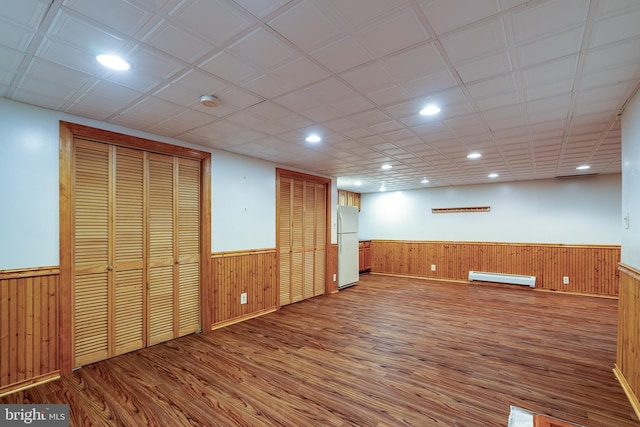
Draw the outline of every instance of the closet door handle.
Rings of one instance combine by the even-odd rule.
[[[113,269],[113,267],[114,266],[110,265],[107,267],[108,271],[112,271]]]

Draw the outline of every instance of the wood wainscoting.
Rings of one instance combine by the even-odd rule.
[[[640,403],[638,399],[640,392],[640,354],[638,350],[640,346],[640,271],[631,267],[621,264],[619,268],[620,272],[620,286],[618,308],[618,327],[616,364],[614,368],[614,373],[625,392],[636,414],[640,419]]]
[[[279,292],[277,288],[277,275],[276,252],[275,248],[258,250],[223,252],[212,254],[211,275],[213,282],[212,287],[212,329],[218,328],[277,310],[279,302]],[[247,304],[240,304],[242,292],[247,294]]]
[[[59,267],[45,267],[42,268],[0,271],[0,396],[59,377],[58,364],[58,322],[57,313],[59,278]]]
[[[610,296],[618,296],[619,273],[617,268],[620,257],[620,246],[612,245],[575,245],[475,242],[421,241],[403,241],[373,240],[371,244],[372,272],[467,282],[469,270],[536,276],[536,288],[557,291]],[[563,276],[569,277],[569,284],[563,284]],[[435,271],[431,270],[431,265],[435,265]]]

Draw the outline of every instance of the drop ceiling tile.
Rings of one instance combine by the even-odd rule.
[[[360,27],[367,24],[376,19],[391,12],[401,6],[405,6],[406,2],[403,0],[353,0],[346,2],[342,0],[328,0],[333,7],[338,15],[352,25],[356,27]]]
[[[118,52],[126,46],[126,41],[109,33],[108,29],[101,27],[97,24],[82,20],[65,12],[62,8],[56,15],[52,23],[48,33],[48,37],[56,38],[74,46],[78,47],[89,54],[94,55],[107,52]]]
[[[106,26],[128,35],[133,36],[142,26],[147,21],[153,16],[151,12],[127,0],[112,0],[108,2],[100,0],[66,0],[65,7],[90,18]]]
[[[30,92],[19,88],[15,90],[15,91],[12,97],[13,100],[24,103],[38,106],[55,110],[61,109],[65,103],[65,99],[56,98],[45,95],[40,92]]]
[[[0,45],[6,47],[14,49],[23,52],[25,52],[36,31],[25,29],[13,24],[0,21]]]
[[[169,20],[161,20],[158,24],[145,35],[141,40],[145,42],[159,50],[186,62],[192,62],[206,53],[212,49],[211,45],[203,40],[194,36],[184,29],[177,26]]]
[[[134,72],[141,72],[147,75],[152,76],[161,80],[165,80],[176,74],[184,68],[184,64],[169,55],[165,55],[154,50],[139,45],[132,48],[130,52],[126,56],[127,61],[131,64]]]
[[[399,102],[408,98],[412,96],[412,95],[407,88],[398,85],[392,84],[391,86],[385,87],[366,93],[366,96],[377,105],[388,109],[389,104],[393,104]]]
[[[278,78],[288,90],[295,90],[316,82],[330,76],[327,72],[319,68],[308,59],[303,57],[299,57],[290,62],[288,62],[273,70],[270,74]]]
[[[518,59],[520,67],[526,67],[545,62],[579,52],[581,48],[583,32],[581,28],[575,28],[568,31],[553,35],[553,36],[536,40],[530,43],[518,47]]]
[[[61,98],[67,100],[91,80],[91,76],[71,69],[36,58],[32,60],[26,71],[19,87],[35,93],[40,93]]]
[[[191,1],[181,3],[179,7],[170,12],[171,19],[179,24],[184,28],[187,28],[199,37],[207,42],[216,46],[220,46],[248,28],[256,21],[251,15],[239,8],[235,8],[222,2],[203,0],[189,0]]]
[[[357,90],[358,90],[364,93],[369,93],[380,89],[384,89],[395,85],[395,82],[388,72],[378,63],[374,63],[365,65],[341,74],[341,77]]]
[[[273,28],[290,41],[305,51],[314,50],[330,41],[337,39],[343,32],[328,12],[321,8],[321,3],[307,0],[298,4],[279,15],[274,19],[268,22],[268,25]]]
[[[571,80],[574,78],[578,60],[578,55],[572,55],[572,56],[558,60],[542,65],[532,67],[522,71],[522,78],[525,89],[534,89],[539,86],[562,80]]]
[[[123,111],[120,115],[127,118],[137,120],[153,123],[164,121],[185,111],[184,107],[153,97],[146,97],[131,107]]]
[[[129,105],[142,96],[142,93],[133,90],[107,81],[99,81],[86,90],[84,95],[78,98],[75,103],[79,106],[101,110],[109,111],[113,113]]]
[[[185,109],[184,111],[163,121],[159,121],[159,126],[169,129],[176,135],[202,126],[212,122],[214,119],[209,115],[190,109]],[[151,128],[150,131],[154,132]]]
[[[546,37],[557,32],[565,31],[569,28],[575,26],[583,26],[588,12],[588,2],[581,0],[555,0],[548,2],[544,2],[537,4],[518,12],[514,12],[514,26],[517,43],[525,43],[541,37]]]
[[[250,79],[255,78],[259,75],[257,69],[226,51],[223,51],[216,54],[198,65],[198,67],[214,75],[233,83],[240,85],[244,82]]]
[[[465,83],[471,83],[475,81],[487,78],[491,78],[513,71],[508,50],[503,50],[474,60],[468,61],[464,63],[456,64],[456,69]]]
[[[638,23],[640,20],[640,7],[630,10],[626,10],[618,15],[612,16],[598,21],[595,25],[593,33],[593,38],[592,47],[596,47],[629,39],[640,37],[640,30]]]
[[[293,60],[295,55],[295,51],[280,40],[262,28],[258,28],[242,38],[228,47],[228,51],[252,66],[256,69],[265,71],[271,68]]]
[[[457,31],[441,39],[443,45],[449,57],[454,63],[458,63],[470,60],[493,53],[505,50],[508,46],[504,27],[501,19],[496,19],[479,26],[475,26],[464,31]]]
[[[56,40],[45,38],[41,43],[35,55],[36,58],[42,58],[54,63],[79,71],[89,74],[99,76],[105,74],[105,69],[95,58],[95,56],[88,53],[75,46]]]
[[[259,18],[263,18],[274,12],[292,0],[271,0],[267,2],[263,0],[234,0],[235,4],[236,3],[255,16]]]
[[[37,29],[50,3],[49,1],[41,0],[22,0],[18,2],[13,2],[10,6],[7,2],[0,10],[0,20],[12,22],[26,28],[33,30]]]
[[[348,35],[309,52],[311,55],[325,67],[334,72],[338,73],[362,64],[373,59],[373,55],[363,48],[356,39]]]
[[[471,2],[464,0],[420,0],[419,4],[436,33],[440,35],[478,20],[486,18],[491,15],[500,12],[494,0],[475,0]]]
[[[405,50],[398,54],[392,55],[381,60],[380,63],[395,80],[405,82],[414,80],[425,74],[429,74],[442,69],[446,67],[446,65],[433,43],[426,44]]]
[[[24,55],[16,50],[0,46],[0,70],[6,70],[8,76],[12,76],[14,71],[15,71],[20,63],[23,59]]]
[[[567,118],[569,104],[571,100],[571,96],[567,93],[566,95],[562,95],[538,100],[530,101],[523,104],[530,123],[538,123]]]
[[[398,12],[385,17],[385,18],[374,23],[360,31],[357,37],[368,50],[378,57],[386,55],[398,50],[426,41],[429,37],[416,16],[410,8],[406,8]]]

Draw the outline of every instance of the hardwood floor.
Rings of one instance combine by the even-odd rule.
[[[69,403],[72,425],[245,426],[348,426],[506,426],[511,405],[591,427],[640,427],[611,370],[615,361],[617,300],[541,292],[518,286],[504,287],[458,284],[363,274],[360,284],[330,296],[322,296],[287,306],[277,312],[211,332],[193,335],[84,367],[60,380],[0,398],[0,403]]]

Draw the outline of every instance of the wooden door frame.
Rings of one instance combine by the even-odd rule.
[[[73,286],[75,253],[74,248],[74,191],[72,171],[73,167],[73,139],[79,137],[98,142],[180,157],[200,160],[200,251],[200,319],[203,330],[207,330],[212,322],[212,284],[210,279],[211,271],[210,265],[211,257],[211,153],[193,149],[68,122],[60,121],[59,135],[60,139],[60,228],[59,232],[60,244],[60,283],[58,307],[59,351],[59,370],[62,375],[71,373],[74,350],[73,329]]]
[[[330,266],[331,230],[331,179],[327,178],[280,168],[276,168],[276,263],[277,267],[276,272],[276,276],[278,303],[277,307],[281,308],[280,299],[280,200],[280,185],[281,177],[286,177],[296,179],[300,179],[317,183],[325,186],[326,201],[325,212],[325,284],[325,294],[331,294],[330,279]]]

